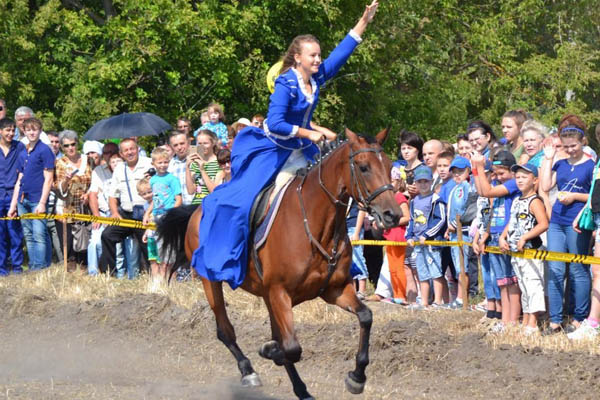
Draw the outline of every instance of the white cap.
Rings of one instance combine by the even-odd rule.
[[[85,141],[83,145],[83,154],[87,154],[91,152],[95,152],[99,154],[100,155],[102,155],[103,144],[97,141]]]
[[[247,125],[245,126],[250,126],[252,125],[250,120],[246,118],[240,118],[237,122],[237,123]]]

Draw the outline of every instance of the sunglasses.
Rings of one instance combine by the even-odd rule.
[[[65,148],[76,147],[76,143],[72,143],[68,144],[63,144],[62,146]]]
[[[231,160],[229,159],[225,159],[227,160],[218,161],[220,165],[224,165],[228,163],[231,163]]]
[[[4,107],[2,106],[0,106],[0,111],[3,111],[4,109]]]

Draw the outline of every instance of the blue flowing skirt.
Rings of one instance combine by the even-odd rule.
[[[226,281],[234,289],[241,285],[245,277],[248,259],[249,219],[253,202],[261,190],[274,180],[290,155],[292,151],[278,146],[268,138],[261,129],[250,127],[241,131],[235,139],[232,154],[232,176],[230,181],[215,188],[214,192],[203,199],[202,208],[203,213],[199,230],[199,248],[193,253],[192,265],[200,276],[212,281]]]

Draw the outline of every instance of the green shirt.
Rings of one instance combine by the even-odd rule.
[[[207,196],[210,193],[202,178],[202,176],[199,165],[195,162],[190,165],[190,170],[194,179],[196,186],[196,192],[192,200],[191,204],[201,204],[203,198]],[[208,176],[213,180],[217,174],[221,170],[218,161],[214,160],[205,163],[203,168]]]

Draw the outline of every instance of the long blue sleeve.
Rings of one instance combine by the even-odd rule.
[[[318,72],[315,77],[314,77],[321,86],[326,81],[334,77],[338,72],[342,66],[346,63],[348,59],[360,42],[357,35],[351,32],[343,39],[323,62],[320,67]]]

